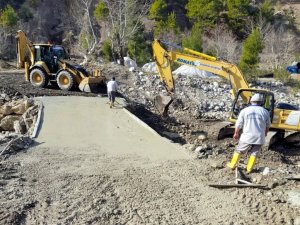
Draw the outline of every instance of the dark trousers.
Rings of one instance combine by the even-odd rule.
[[[110,102],[114,103],[116,95],[116,91],[111,91],[109,92],[108,93],[108,97]]]

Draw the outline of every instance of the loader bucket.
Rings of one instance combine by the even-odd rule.
[[[83,92],[98,92],[99,90],[100,85],[104,85],[105,81],[105,78],[101,77],[86,77],[82,79],[82,80],[79,84],[79,89]]]
[[[170,96],[166,96],[158,95],[154,97],[154,105],[159,112],[162,116],[166,116],[168,112],[169,105],[173,102],[173,100]]]

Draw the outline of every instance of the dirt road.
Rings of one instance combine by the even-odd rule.
[[[45,107],[42,126],[36,145],[25,153],[17,154],[1,164],[1,170],[9,171],[3,184],[0,196],[1,204],[0,216],[2,224],[236,224],[249,224],[253,217],[247,208],[240,210],[241,201],[233,193],[239,192],[217,190],[207,186],[207,180],[205,168],[209,165],[200,163],[191,158],[184,149],[161,138],[146,127],[137,122],[120,107],[110,110],[106,104],[106,99],[100,98],[72,97],[53,97],[43,99]]]

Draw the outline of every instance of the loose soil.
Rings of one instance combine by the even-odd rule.
[[[289,202],[289,191],[299,191],[299,182],[283,178],[292,175],[299,174],[300,167],[299,160],[300,154],[299,147],[291,146],[284,142],[279,142],[272,150],[264,150],[260,156],[257,168],[253,173],[243,178],[256,183],[265,184],[267,189],[253,189],[249,188],[239,189],[216,189],[208,186],[213,183],[233,183],[235,174],[226,168],[226,164],[229,160],[236,144],[231,138],[217,141],[210,139],[200,141],[199,136],[203,133],[209,133],[210,127],[217,126],[221,121],[191,121],[189,114],[182,114],[180,122],[172,115],[168,118],[162,118],[155,112],[135,103],[134,99],[127,99],[129,103],[128,109],[163,136],[171,136],[172,141],[181,144],[185,152],[193,158],[189,160],[170,160],[162,163],[150,164],[144,161],[144,166],[140,166],[140,158],[128,157],[124,158],[116,157],[108,157],[104,154],[97,154],[94,146],[86,146],[84,155],[79,153],[82,149],[77,148],[49,149],[36,146],[0,162],[0,199],[1,203],[0,216],[0,224],[30,224],[34,223],[53,224],[299,224],[299,206],[292,206]],[[89,96],[106,95],[105,89],[96,94],[82,93],[78,91],[64,92],[54,87],[43,89],[35,88],[23,80],[23,74],[0,74],[0,89],[12,95],[41,96],[57,96],[64,95]],[[108,78],[115,75],[121,85],[131,85],[135,78],[123,72],[108,69],[103,71]],[[196,146],[205,146],[204,153],[200,158],[194,151]],[[130,166],[121,169],[119,165],[123,160],[131,162]],[[271,171],[263,177],[262,173],[266,166]],[[87,170],[80,170],[81,165],[89,166]],[[62,174],[61,170],[68,171]]]

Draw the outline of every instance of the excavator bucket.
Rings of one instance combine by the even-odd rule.
[[[105,78],[103,77],[84,77],[79,84],[79,89],[83,92],[98,92],[99,90],[100,85],[103,85],[105,82]]]
[[[154,105],[159,112],[162,116],[166,116],[168,112],[169,105],[173,102],[173,100],[170,96],[166,96],[158,95],[154,97]]]

